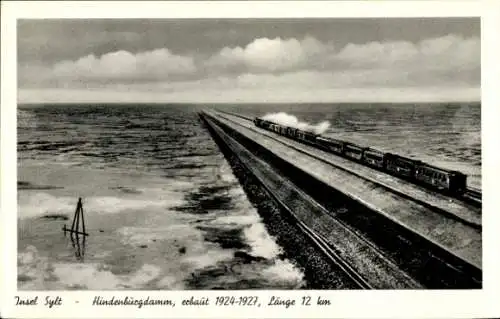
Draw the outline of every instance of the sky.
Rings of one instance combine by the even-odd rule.
[[[160,20],[120,19],[113,20],[71,19],[18,20],[17,32],[18,48],[18,99],[20,103],[70,102],[158,102],[163,103],[186,102],[401,102],[426,101],[480,101],[480,20],[476,18],[357,18],[332,18],[328,19],[165,19]]]

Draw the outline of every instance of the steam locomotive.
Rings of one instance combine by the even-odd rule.
[[[392,153],[385,153],[370,147],[362,147],[353,143],[327,137],[307,131],[278,124],[259,118],[255,118],[254,123],[256,126],[316,147],[323,150],[371,167],[411,182],[437,190],[441,192],[456,195],[462,195],[467,189],[466,175],[458,171],[448,170],[436,167],[418,160],[411,159]]]

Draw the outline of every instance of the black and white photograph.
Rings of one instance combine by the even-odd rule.
[[[480,20],[475,18],[364,19],[22,20],[18,21],[19,92],[18,119],[18,284],[20,289],[370,289],[481,288],[481,165]]]
[[[335,300],[301,296],[293,300],[275,293],[270,298],[259,296],[260,291],[318,292],[363,290],[390,291],[466,291],[483,289],[483,176],[485,172],[482,91],[482,20],[479,16],[421,17],[334,17],[174,18],[166,14],[164,18],[17,18],[15,26],[16,55],[15,140],[17,221],[12,242],[16,248],[16,294],[99,291],[154,294],[174,290],[184,295],[182,306],[245,306],[285,308],[332,305]],[[87,303],[97,307],[119,302],[97,294]],[[246,291],[247,297],[230,297],[233,291]],[[221,294],[202,296],[195,291],[217,291]],[[17,304],[30,304],[30,300],[17,297]]]

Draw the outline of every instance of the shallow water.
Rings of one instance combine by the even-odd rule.
[[[249,202],[226,161],[210,137],[197,121],[196,110],[183,107],[131,107],[127,106],[93,107],[92,113],[84,106],[48,106],[19,110],[18,162],[19,167],[18,218],[19,237],[18,282],[20,289],[242,289],[250,288],[291,289],[304,286],[303,272],[280,255],[282,250],[268,233],[258,214]],[[60,231],[63,224],[70,225],[78,196],[83,198],[86,228],[91,235],[84,241],[73,242]]]

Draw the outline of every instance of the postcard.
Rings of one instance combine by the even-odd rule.
[[[500,286],[498,235],[498,122],[498,51],[494,2],[380,1],[104,2],[32,2],[2,2],[2,205],[2,291],[1,316],[12,318],[472,318],[500,316],[495,298]]]

